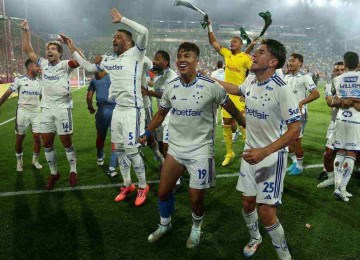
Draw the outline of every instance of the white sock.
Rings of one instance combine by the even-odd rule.
[[[303,157],[301,158],[297,158],[297,168],[301,169],[302,171],[303,167]]]
[[[272,242],[273,245],[276,251],[279,258],[279,259],[283,260],[291,260],[291,256],[287,246],[283,227],[278,220],[276,223],[271,226],[267,227],[266,228],[267,231],[271,238]]]
[[[34,152],[33,155],[33,159],[32,160],[36,162],[38,161],[39,155],[39,154]]]
[[[122,175],[124,184],[125,187],[129,187],[131,184],[131,177],[130,172],[131,166],[131,162],[127,157],[124,149],[115,149],[115,151],[118,157],[119,166],[121,175]]]
[[[292,163],[297,163],[297,159],[295,153],[289,153],[289,156],[292,161]]]
[[[194,226],[198,228],[202,228],[201,227],[203,220],[205,214],[201,215],[203,216],[198,216],[193,213],[192,212],[192,216],[193,226]]]
[[[347,185],[351,177],[351,176],[356,158],[349,156],[345,156],[345,158],[341,167],[342,178],[341,180],[340,187],[339,187],[342,192],[345,192],[346,190]]]
[[[153,145],[152,144],[151,148],[154,154],[161,162],[162,164],[164,161],[164,157],[159,150],[158,142],[156,140]]]
[[[65,148],[66,154],[67,159],[70,165],[70,172],[72,172],[77,173],[76,166],[76,154],[74,146],[72,145],[71,147],[67,148]]]
[[[22,160],[23,158],[23,153],[19,153],[21,154],[16,153],[16,156],[17,160]]]
[[[243,211],[245,210],[242,210],[242,213],[245,220],[246,225],[249,231],[251,238],[256,239],[260,239],[261,235],[259,231],[258,224],[258,216],[256,208],[253,212],[248,214]]]
[[[54,149],[55,148],[45,148],[45,157],[47,161],[48,165],[50,169],[51,175],[56,175],[58,174],[57,167],[56,153]]]
[[[139,153],[134,153],[136,154],[127,155],[127,156],[130,160],[131,161],[133,166],[139,182],[138,187],[144,189],[146,186],[146,182],[145,169],[144,162],[142,158]]]
[[[340,170],[342,165],[345,158],[345,155],[343,154],[339,154],[337,153],[335,158],[334,161],[334,171],[335,189],[336,189],[340,186],[342,175]]]
[[[166,218],[160,217],[160,224],[165,226],[170,224],[171,220],[171,216],[168,218]]]
[[[334,180],[334,172],[326,172],[328,177],[328,180]]]

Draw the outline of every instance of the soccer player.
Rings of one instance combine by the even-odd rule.
[[[162,167],[158,193],[158,203],[160,211],[160,227],[148,237],[148,242],[154,242],[172,230],[171,217],[174,210],[174,196],[173,192],[176,182],[186,169],[190,175],[189,190],[193,224],[190,235],[186,244],[189,249],[199,245],[201,233],[201,226],[204,216],[204,189],[209,188],[215,175],[214,160],[214,139],[216,106],[221,105],[235,118],[240,125],[245,126],[245,119],[236,108],[219,84],[207,77],[197,73],[196,69],[198,64],[200,51],[195,43],[184,42],[178,48],[176,64],[181,75],[165,85],[160,108],[153,118],[144,135],[139,138],[139,142],[144,142],[153,130],[160,126],[169,111],[171,114],[169,124],[169,150]]]
[[[120,171],[124,181],[124,185],[120,189],[120,193],[116,196],[115,201],[123,201],[129,194],[135,190],[135,186],[131,180],[130,170],[132,164],[139,181],[139,186],[135,203],[136,206],[140,206],[145,202],[149,187],[146,182],[145,169],[144,162],[138,151],[139,144],[137,139],[145,127],[145,115],[143,107],[143,100],[141,92],[141,80],[148,37],[148,30],[143,26],[123,16],[117,9],[113,8],[110,13],[113,18],[113,23],[122,23],[132,28],[139,34],[136,42],[136,46],[132,48],[132,33],[124,29],[120,29],[115,33],[113,41],[113,54],[102,56],[102,60],[100,64],[93,64],[82,58],[76,50],[73,41],[67,38],[67,43],[75,58],[83,68],[90,72],[100,71],[104,70],[109,74],[112,84],[109,90],[109,99],[115,99],[116,105],[113,114],[111,125],[111,138],[118,156]]]
[[[327,131],[326,137],[327,141],[325,149],[325,152],[323,156],[324,167],[324,171],[319,175],[318,179],[328,178],[316,186],[319,188],[323,188],[334,184],[334,161],[335,149],[331,141],[331,137],[334,131],[335,127],[335,121],[339,108],[339,104],[333,101],[337,98],[335,91],[336,91],[334,87],[332,80],[330,83],[325,84],[325,99],[328,106],[331,107],[331,120],[329,125]],[[344,63],[341,61],[334,64],[332,75],[334,78],[344,73],[345,71]]]
[[[246,136],[245,149],[242,156],[240,172],[237,189],[243,193],[242,201],[243,215],[251,237],[250,241],[243,250],[245,257],[251,257],[256,251],[262,242],[262,238],[258,226],[258,213],[270,236],[279,259],[292,259],[285,239],[284,230],[277,217],[277,208],[281,203],[284,179],[286,170],[287,154],[286,147],[292,142],[298,138],[300,131],[300,115],[298,103],[291,87],[287,85],[274,71],[284,65],[286,58],[286,48],[279,42],[272,39],[267,39],[262,41],[252,57],[251,71],[255,74],[255,79],[249,76],[243,84],[238,87],[229,83],[221,82],[228,93],[235,95],[244,95],[246,104]],[[284,123],[288,126],[285,133],[283,127]]]
[[[302,117],[301,118],[301,132],[297,140],[292,143],[289,147],[290,157],[292,161],[292,165],[287,169],[290,175],[298,175],[304,170],[303,164],[304,150],[303,150],[301,142],[308,119],[308,113],[306,104],[310,103],[319,98],[320,95],[318,90],[310,75],[300,71],[304,61],[302,54],[292,53],[288,61],[289,74],[285,74],[284,80],[292,89],[297,99]],[[311,93],[308,96],[307,92]]]
[[[46,44],[46,58],[39,57],[32,48],[30,40],[29,26],[26,20],[20,24],[23,31],[22,43],[25,53],[31,60],[41,67],[42,73],[42,94],[41,105],[42,109],[41,116],[41,133],[45,150],[45,156],[51,172],[51,176],[46,185],[46,189],[52,190],[56,182],[60,177],[60,173],[58,172],[56,154],[54,148],[54,140],[56,132],[59,136],[60,140],[64,147],[66,152],[66,156],[70,165],[69,185],[75,188],[77,181],[76,158],[75,149],[72,143],[73,124],[72,113],[73,102],[70,90],[70,74],[78,65],[75,60],[61,60],[63,53],[63,48],[60,42],[56,41],[51,41]]]
[[[336,117],[335,129],[332,138],[334,146],[337,151],[334,163],[335,187],[334,196],[343,201],[349,201],[349,199],[346,195],[346,188],[351,176],[356,158],[357,155],[360,150],[360,112],[353,107],[355,104],[360,102],[360,72],[356,71],[359,61],[359,57],[357,53],[351,52],[346,52],[344,55],[344,63],[346,72],[341,75],[334,78],[334,85],[336,90],[336,94],[340,100],[341,107],[340,107]]]
[[[23,172],[23,142],[29,125],[31,125],[33,138],[34,142],[32,163],[36,169],[41,169],[42,167],[38,161],[41,144],[40,128],[41,126],[41,112],[40,103],[41,87],[40,80],[36,77],[40,74],[39,68],[36,63],[29,59],[25,61],[26,74],[16,78],[9,88],[0,99],[0,106],[9,98],[12,93],[17,92],[18,94],[18,103],[15,122],[16,120],[15,128],[16,140],[15,147],[17,162],[16,170],[19,172]]]
[[[158,50],[155,55],[153,59],[153,66],[152,70],[157,72],[157,76],[153,84],[154,91],[146,91],[145,94],[153,97],[157,98],[157,106],[159,110],[161,108],[160,104],[160,100],[165,90],[165,87],[168,82],[173,80],[178,77],[176,72],[170,68],[170,57],[169,53],[163,50]],[[166,157],[168,146],[169,138],[168,129],[170,114],[167,114],[161,126],[156,129],[156,135],[159,141],[161,140],[163,151],[164,158]]]
[[[224,57],[225,61],[225,82],[231,83],[235,85],[240,85],[245,80],[247,71],[251,68],[251,57],[247,54],[241,51],[243,44],[242,38],[236,36],[231,39],[230,45],[230,49],[223,47],[217,40],[212,28],[210,21],[209,22],[208,29],[208,33],[209,41],[211,45],[218,53]],[[235,155],[234,151],[233,151],[232,134],[236,132],[236,124],[234,124],[234,120],[229,113],[226,112],[226,110],[222,109],[223,125],[223,134],[226,146],[227,153],[223,162],[222,161],[222,166],[227,166],[234,159]],[[238,96],[229,95],[229,96],[237,108],[244,114],[245,108],[244,98]],[[245,138],[245,129],[240,128],[243,138]]]
[[[87,107],[90,114],[94,114],[96,111],[95,118],[95,124],[97,132],[96,144],[97,152],[97,164],[101,167],[104,163],[104,145],[106,138],[108,130],[111,125],[112,114],[116,104],[114,100],[108,100],[109,93],[109,89],[111,85],[111,81],[109,75],[104,71],[96,72],[94,77],[91,81],[87,91],[87,95],[86,99],[87,103]],[[113,143],[112,146],[112,151],[109,165],[109,169],[107,175],[113,177],[117,175],[116,169],[117,163],[117,157]],[[96,100],[97,112],[92,103],[93,96],[96,91]]]

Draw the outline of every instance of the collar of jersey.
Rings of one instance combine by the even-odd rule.
[[[35,76],[35,78],[31,78],[26,74],[25,73],[25,77],[28,78],[28,79],[33,81],[37,79]]]
[[[168,68],[164,70],[160,73],[157,75],[161,76],[164,75],[168,72],[170,68],[168,66]]]
[[[181,81],[181,77],[180,79],[180,82],[183,86],[187,88],[193,86],[198,80],[198,76],[201,74],[197,74],[197,75],[194,80],[190,83],[189,84],[185,84]]]

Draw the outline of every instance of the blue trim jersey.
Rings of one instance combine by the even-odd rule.
[[[145,51],[140,49],[136,46],[119,55],[116,54],[102,55],[102,60],[98,68],[100,70],[105,70],[110,75],[111,81],[111,86],[109,90],[109,100],[115,100],[118,106],[125,107],[143,108],[143,98],[141,92],[141,84],[144,62]]]
[[[284,124],[289,124],[296,121],[299,121],[301,117],[297,100],[290,86],[289,86],[275,73],[274,75],[264,82],[257,82],[256,78],[249,76],[242,85],[239,86],[240,94],[245,97],[246,111],[246,141],[245,148],[262,148],[267,146],[279,139],[284,134]]]
[[[42,69],[42,94],[41,107],[50,108],[73,108],[73,102],[70,87],[70,75],[74,69],[68,65],[69,60],[63,60],[56,64],[57,65],[52,65],[48,60],[43,58],[39,58],[37,63]]]
[[[169,109],[170,116],[169,127],[169,154],[182,159],[196,159],[213,158],[214,153],[215,120],[217,105],[223,105],[228,100],[228,96],[222,87],[216,82],[205,76],[198,74],[191,84],[183,84],[178,77],[164,85],[164,92],[160,104],[163,109]]]
[[[28,111],[33,112],[39,112],[40,110],[40,105],[41,87],[40,80],[37,78],[33,78],[35,79],[30,78],[26,75],[22,75],[24,76],[16,77],[14,81],[10,86],[9,89],[13,92],[18,92],[18,108]]]
[[[297,72],[299,73],[293,74],[286,74],[284,78],[285,83],[291,87],[297,99],[298,104],[308,96],[308,92],[310,92],[315,89],[316,89],[316,86],[311,76],[301,71]],[[307,105],[303,105],[303,114],[307,114]]]
[[[153,66],[153,64],[151,60],[146,56],[144,58],[144,65],[142,75],[142,81],[141,86],[146,88],[147,90],[148,88],[147,81],[148,83],[147,71],[151,70]],[[144,95],[143,98],[144,108],[151,108],[151,100],[149,96],[148,95]]]

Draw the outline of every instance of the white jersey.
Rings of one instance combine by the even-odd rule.
[[[143,108],[143,98],[141,92],[141,84],[144,62],[145,51],[140,49],[136,46],[119,55],[116,54],[102,55],[102,60],[99,66],[99,70],[105,70],[109,74],[111,81],[111,85],[109,89],[109,100],[115,100],[117,104],[122,107],[126,107]]]
[[[245,98],[246,110],[246,141],[245,148],[262,148],[267,146],[279,139],[284,134],[284,122],[286,125],[301,119],[297,100],[290,86],[289,86],[275,73],[274,75],[264,82],[258,83],[254,77],[248,77],[243,84],[239,86],[240,92]]]
[[[38,65],[41,66],[42,72],[42,79],[41,83],[43,88],[42,89],[42,94],[41,107],[50,108],[73,108],[73,103],[70,87],[70,75],[74,68],[68,66],[69,60],[63,60],[56,64],[57,65],[52,65],[48,60],[43,58],[39,58],[37,62]]]
[[[316,86],[310,75],[300,71],[298,73],[294,74],[289,74],[285,75],[284,79],[285,83],[291,87],[296,97],[298,104],[307,97],[307,91],[311,92],[312,90],[316,89]],[[307,113],[307,105],[303,105],[302,113],[305,114]]]
[[[220,68],[216,70],[211,73],[211,77],[216,79],[219,80],[224,81],[225,77],[225,70],[222,68]]]
[[[35,79],[30,78],[26,75],[22,75],[24,76],[16,77],[14,81],[10,86],[9,89],[13,92],[18,92],[18,108],[32,112],[36,112],[40,111],[40,105],[41,87],[40,80],[37,78],[33,78]]]
[[[333,80],[337,95],[340,99],[345,98],[355,98],[360,99],[360,71],[348,71],[339,76],[335,77]],[[340,120],[343,122],[347,122],[353,124],[359,124],[360,122],[355,118],[359,117],[352,114],[360,114],[357,110],[351,107],[348,109],[340,108],[338,114],[336,120]]]
[[[164,109],[170,109],[169,136],[169,154],[182,159],[197,159],[212,158],[214,154],[215,119],[217,106],[225,103],[228,99],[226,92],[218,83],[203,75],[198,74],[194,81],[189,84],[183,84],[178,77],[165,85],[165,89],[161,101],[161,107]]]
[[[335,96],[335,91],[336,91],[334,87],[332,82],[330,83],[325,84],[325,97],[331,97]],[[339,109],[337,107],[333,107],[332,109],[331,107],[331,122],[335,122],[336,117]]]
[[[153,66],[153,64],[151,60],[146,56],[144,58],[144,64],[142,77],[142,81],[141,85],[147,89],[148,89],[146,72],[150,70]],[[151,100],[149,96],[148,95],[144,95],[143,98],[144,108],[150,108],[151,106]]]
[[[169,82],[177,78],[178,77],[177,73],[173,70],[169,68],[167,68],[167,69],[160,73],[156,78],[153,85],[154,89],[155,92],[159,92],[164,93],[165,89],[165,85]],[[168,127],[170,115],[170,113],[168,113],[163,122],[162,126],[167,128],[164,130],[168,131]],[[157,99],[157,104],[159,110],[160,107],[160,100],[162,99]]]

